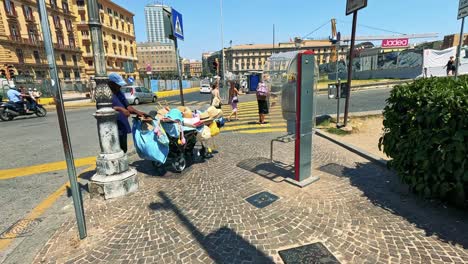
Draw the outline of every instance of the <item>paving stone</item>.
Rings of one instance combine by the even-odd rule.
[[[166,178],[140,174],[143,184],[139,191],[122,198],[106,201],[84,201],[89,237],[83,242],[73,242],[69,239],[77,234],[74,216],[70,217],[50,239],[37,256],[34,263],[86,263],[98,261],[102,263],[236,263],[282,263],[278,251],[297,246],[318,242],[322,242],[341,263],[401,263],[468,262],[468,225],[466,212],[451,210],[421,200],[413,195],[399,191],[398,178],[392,172],[382,168],[321,138],[314,137],[314,148],[313,173],[320,176],[320,180],[305,188],[300,189],[285,182],[277,182],[236,166],[240,162],[269,156],[269,139],[280,134],[268,134],[254,135],[222,134],[215,140],[220,152],[204,163],[193,164],[191,168],[179,175]],[[246,202],[245,198],[264,191],[273,193],[281,198],[263,209],[255,208]],[[286,163],[293,163],[293,144],[282,144],[274,155]],[[151,163],[142,161],[139,166],[149,166],[142,171],[151,172]]]

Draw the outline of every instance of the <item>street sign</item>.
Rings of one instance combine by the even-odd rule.
[[[126,80],[131,84],[134,83],[134,78],[130,77]]]
[[[367,0],[347,0],[346,13],[346,15],[349,15],[360,9],[365,8],[367,5]]]
[[[459,3],[458,15],[458,19],[461,19],[467,16],[468,16],[468,0],[460,0]]]
[[[174,9],[172,7],[172,19],[173,33],[175,37],[179,39],[184,40],[183,25],[182,14],[181,14]]]

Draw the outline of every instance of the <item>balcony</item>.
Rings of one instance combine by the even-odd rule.
[[[59,50],[70,51],[80,51],[80,48],[79,48],[75,46],[68,45],[56,43],[54,43],[54,48]]]

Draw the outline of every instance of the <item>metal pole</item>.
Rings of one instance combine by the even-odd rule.
[[[350,96],[351,92],[352,72],[352,63],[354,54],[355,38],[356,32],[357,16],[358,12],[354,11],[353,15],[353,19],[352,32],[350,49],[349,54],[348,74],[347,75],[348,89],[346,92],[345,106],[344,115],[344,126],[346,127],[348,122],[349,106]]]
[[[340,106],[341,90],[341,79],[338,79],[337,88],[337,118],[336,127],[338,128],[340,127],[339,123],[340,117]]]
[[[220,0],[220,4],[221,20],[221,34],[222,60],[222,65],[223,83],[222,81],[223,87],[223,93],[220,94],[223,95],[223,99],[227,100],[227,92],[224,90],[228,87],[226,87],[225,70],[225,60],[224,41],[223,20],[223,2],[224,1]]]
[[[275,24],[273,24],[273,45],[272,54],[274,54],[275,48]]]
[[[182,77],[180,61],[180,57],[178,47],[178,42],[176,37],[174,36],[173,35],[175,48],[176,56],[176,61],[178,73],[179,81],[180,97],[181,101],[181,105],[184,106],[184,97],[182,83]]]
[[[462,20],[460,35],[459,40],[459,44],[457,49],[456,62],[455,78],[458,78],[459,72],[459,68],[461,64],[460,58],[461,52],[461,48],[463,44],[463,35],[464,29],[465,17],[463,17]]]
[[[52,87],[55,91],[56,110],[57,112],[59,124],[67,167],[67,169],[70,185],[74,207],[79,233],[80,239],[84,239],[87,235],[81,196],[77,181],[76,169],[74,163],[74,159],[69,134],[66,115],[63,102],[61,87],[57,73],[57,69],[49,23],[45,0],[38,0],[38,7],[40,15],[41,25],[47,57],[51,79],[53,82]]]

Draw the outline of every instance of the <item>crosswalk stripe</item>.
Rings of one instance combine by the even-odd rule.
[[[268,123],[261,126],[258,124],[253,124],[243,125],[228,127],[223,128],[223,131],[238,131],[243,130],[256,128],[257,129],[264,127],[262,128],[272,128],[276,127],[278,128],[282,127],[286,127],[286,123]]]
[[[265,129],[261,129],[251,130],[240,131],[239,133],[244,134],[253,134],[266,133],[281,132],[285,132],[287,131],[286,127],[284,128],[276,128],[268,129],[270,128]]]

